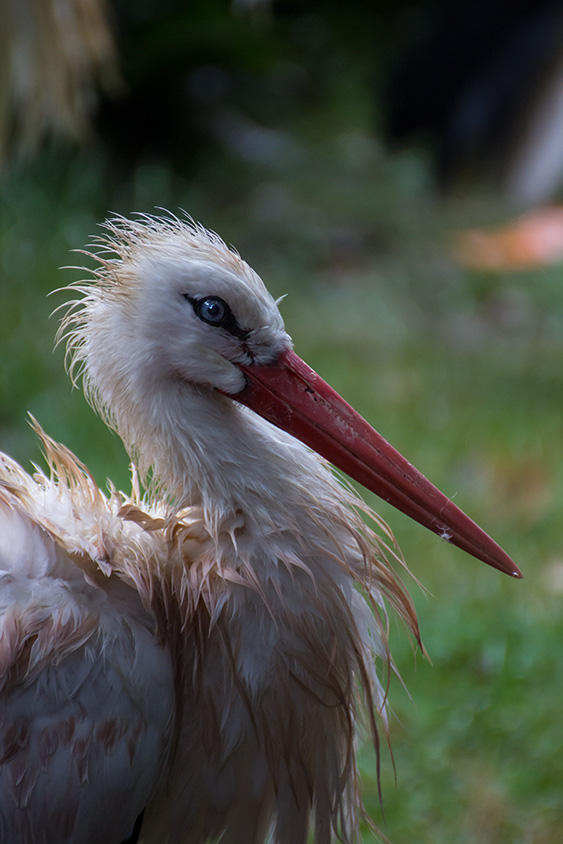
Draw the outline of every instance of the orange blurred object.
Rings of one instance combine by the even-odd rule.
[[[461,265],[474,269],[512,270],[533,268],[563,262],[563,206],[549,206],[524,214],[505,226],[490,230],[477,228],[465,230],[458,235],[454,248],[455,255]]]

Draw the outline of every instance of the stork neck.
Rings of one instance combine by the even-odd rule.
[[[246,521],[267,512],[270,521],[273,513],[280,513],[282,500],[285,504],[295,503],[303,493],[303,486],[296,481],[305,461],[309,471],[321,476],[326,475],[325,470],[306,448],[291,437],[220,394],[206,390],[179,390],[171,397],[168,385],[156,407],[152,424],[145,432],[139,448],[144,459],[149,453],[156,476],[181,506],[202,505],[215,521],[234,512],[242,513]],[[166,403],[162,414],[164,395]]]

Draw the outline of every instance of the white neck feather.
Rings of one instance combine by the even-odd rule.
[[[342,491],[323,461],[295,439],[216,391],[200,389],[179,380],[175,388],[169,380],[154,386],[151,396],[142,397],[143,414],[128,411],[127,418],[118,420],[118,429],[145,472],[152,467],[155,484],[170,496],[178,507],[202,505],[207,528],[213,536],[220,529],[222,520],[230,521],[235,514],[247,525],[254,524],[282,529],[294,523],[303,507],[320,498],[329,498],[340,513],[344,509],[340,501]],[[299,480],[307,477],[307,487]]]

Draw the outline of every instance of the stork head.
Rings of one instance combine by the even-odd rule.
[[[276,303],[257,274],[217,236],[200,226],[175,219],[144,216],[134,221],[116,217],[105,224],[106,236],[94,239],[99,248],[94,257],[100,264],[93,283],[71,285],[85,297],[71,304],[75,307],[63,323],[62,332],[71,325],[68,347],[72,365],[84,364],[88,388],[94,389],[97,401],[113,411],[138,377],[181,381],[234,394],[242,390],[247,381],[239,365],[269,363],[291,345]]]
[[[409,463],[292,351],[292,345],[276,303],[256,273],[216,235],[192,223],[176,219],[141,216],[136,222],[117,217],[105,224],[106,235],[98,239],[95,257],[99,263],[93,281],[70,286],[83,296],[71,303],[60,332],[67,337],[71,371],[83,370],[86,393],[127,442],[132,439],[127,430],[133,423],[142,426],[145,417],[166,412],[155,400],[152,407],[143,407],[138,396],[147,394],[147,383],[173,396],[190,389],[192,395],[214,399],[208,403],[210,418],[232,408],[234,399],[305,443],[368,488],[417,521],[491,566],[519,578],[521,572],[499,546]]]

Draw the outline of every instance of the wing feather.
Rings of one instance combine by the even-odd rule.
[[[26,512],[24,499],[3,486],[0,498],[0,789],[0,840],[16,844],[115,844],[127,838],[138,816],[163,782],[173,734],[175,706],[174,679],[171,655],[158,640],[153,617],[143,605],[137,591],[114,574],[94,579],[84,570],[97,568],[94,562],[79,568],[51,531]]]

